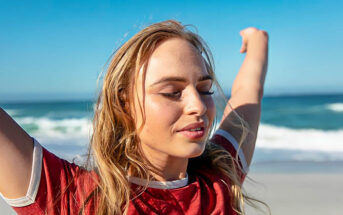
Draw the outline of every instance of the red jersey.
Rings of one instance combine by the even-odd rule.
[[[25,197],[14,199],[8,199],[4,198],[7,203],[12,206],[18,214],[30,214],[34,215],[53,214],[78,214],[80,208],[88,195],[96,188],[98,177],[94,171],[87,171],[76,165],[60,158],[51,153],[44,148],[35,140],[34,149],[32,171],[29,188]],[[177,180],[172,182],[167,182],[168,186],[162,189],[150,186],[138,197],[130,201],[128,215],[141,214],[191,214],[189,215],[212,214],[220,215],[229,214],[236,215],[229,203],[231,197],[229,181],[225,179],[218,173],[208,169],[202,170],[195,170],[196,174],[189,174],[186,179]],[[223,147],[235,158],[238,147],[238,143],[228,132],[218,129],[213,137],[211,141]],[[244,155],[240,149],[239,154],[239,163],[242,168],[241,177],[242,183],[247,173],[248,167]],[[96,208],[96,204],[93,197],[86,206],[85,214],[95,214]],[[132,176],[130,181],[133,188],[139,184]],[[152,182],[152,185],[158,184],[162,182]]]

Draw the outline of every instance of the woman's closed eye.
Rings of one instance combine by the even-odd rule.
[[[160,93],[164,96],[170,98],[180,98],[181,96],[181,91],[175,91],[171,93]],[[199,94],[204,95],[211,95],[215,92],[211,91],[199,91]]]
[[[179,99],[181,96],[181,91],[175,91],[171,93],[161,93],[162,96],[172,99]]]
[[[199,93],[205,95],[210,95],[214,94],[214,91],[203,91]]]

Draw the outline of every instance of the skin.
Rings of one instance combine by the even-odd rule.
[[[250,128],[250,132],[245,141],[242,145],[241,148],[246,159],[248,166],[250,165],[253,157],[258,129],[260,121],[261,111],[261,103],[262,101],[264,84],[267,71],[268,57],[268,36],[267,32],[251,27],[241,30],[240,34],[242,38],[242,46],[240,50],[241,53],[246,53],[244,61],[235,79],[231,89],[231,96],[224,111],[220,125],[220,128],[227,131],[234,136],[236,140],[239,140],[241,136],[241,131],[231,125],[230,121],[233,120],[233,115],[232,110],[229,105],[247,122]]]
[[[150,162],[158,168],[160,173],[154,177],[158,180],[172,180],[185,177],[188,158],[200,155],[204,149],[203,140],[190,141],[177,134],[176,131],[191,123],[203,120],[209,125],[212,119],[214,110],[213,102],[210,96],[200,95],[200,92],[209,90],[209,80],[202,83],[196,81],[198,77],[206,73],[201,61],[189,45],[183,41],[168,41],[175,43],[168,52],[163,52],[162,49],[167,49],[167,42],[158,47],[149,62],[146,81],[145,79],[144,93],[142,86],[137,86],[138,97],[135,97],[134,108],[142,101],[142,96],[146,95],[145,104],[147,124],[142,131],[141,135],[143,152],[149,157]],[[263,94],[263,87],[267,69],[268,55],[268,36],[266,32],[253,28],[248,28],[240,32],[243,39],[241,53],[246,53],[245,59],[232,87],[229,103],[243,118],[251,126],[251,133],[245,143],[241,146],[248,164],[250,164],[254,150],[258,125],[260,121],[261,101]],[[33,143],[30,137],[7,113],[0,108],[0,191],[6,198],[17,198],[25,196],[30,181],[32,164]],[[167,72],[184,76],[186,83],[175,83],[171,86],[158,86],[150,87],[154,80],[156,80]],[[230,126],[230,122],[233,113],[228,105],[225,110],[219,127],[229,132],[238,140],[241,132]],[[181,98],[178,102],[162,97],[161,93],[169,93],[174,90],[183,90]],[[162,55],[176,55],[170,56],[164,60],[158,58]],[[137,114],[137,124],[140,125],[141,120]],[[158,65],[163,66],[157,71]]]
[[[8,115],[5,111],[0,108],[0,175],[0,191],[5,197],[10,198],[18,198],[26,195],[26,192],[29,185],[31,173],[32,160],[33,150],[33,142],[30,136]]]
[[[199,77],[208,76],[203,59],[197,51],[190,43],[185,40],[177,38],[173,38],[163,42],[156,49],[149,60],[144,81],[143,79],[143,70],[140,71],[136,88],[139,96],[135,96],[135,102],[134,107],[137,114],[136,125],[138,128],[142,123],[142,113],[139,108],[139,103],[145,110],[146,121],[139,136],[144,154],[158,171],[154,176],[156,180],[166,181],[179,179],[185,177],[188,162],[188,158],[195,157],[201,155],[205,147],[205,135],[201,138],[193,140],[186,137],[177,131],[192,123],[200,122],[204,122],[207,127],[206,134],[209,130],[209,126],[214,120],[216,109],[211,95],[208,95],[212,85],[212,79],[199,81]],[[165,81],[154,84],[167,77],[177,77],[185,80],[183,81]],[[143,106],[143,96],[145,101]]]

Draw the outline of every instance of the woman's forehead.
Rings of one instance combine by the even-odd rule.
[[[146,70],[145,79],[145,85],[147,86],[155,84],[158,81],[167,77],[172,77],[185,79],[186,81],[195,82],[201,77],[207,76],[209,75],[206,69],[205,63],[203,58],[200,54],[195,47],[185,40],[177,38],[173,39],[170,39],[160,44],[152,54],[148,62]],[[141,72],[140,77],[144,74]]]

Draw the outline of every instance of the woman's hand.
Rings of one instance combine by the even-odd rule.
[[[260,30],[254,27],[249,27],[239,32],[242,38],[242,45],[240,51],[242,53],[244,53],[251,50],[252,49],[258,48],[262,48],[268,45],[268,34],[266,31]]]

